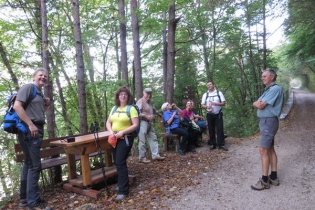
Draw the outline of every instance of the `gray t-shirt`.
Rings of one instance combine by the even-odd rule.
[[[29,104],[26,108],[25,111],[29,118],[35,123],[43,124],[45,123],[45,119],[44,106],[45,106],[44,101],[44,96],[42,92],[37,88],[37,92],[36,96]],[[23,85],[19,90],[17,94],[16,100],[20,101],[24,103],[30,98],[33,92],[33,86],[30,82],[30,84]]]
[[[260,117],[280,117],[284,99],[284,93],[281,87],[273,82],[273,83],[266,87],[264,92],[260,98],[257,100],[262,100],[262,101],[267,103],[266,107],[262,110],[257,109],[257,116]]]

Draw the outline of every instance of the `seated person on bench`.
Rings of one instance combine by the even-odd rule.
[[[186,129],[187,129],[190,135],[188,142],[187,151],[196,152],[195,147],[196,145],[197,147],[197,142],[198,138],[200,135],[201,134],[199,126],[198,126],[194,120],[194,114],[192,110],[192,101],[188,100],[186,103],[186,108],[184,109],[183,110],[181,115],[183,119],[184,123],[185,126],[186,124]]]
[[[179,147],[178,152],[180,155],[185,155],[185,151],[187,146],[189,135],[188,131],[185,129],[180,127],[180,115],[182,111],[181,109],[176,106],[177,105],[173,103],[172,106],[170,103],[166,102],[162,105],[162,107],[161,108],[163,112],[163,121],[167,129],[169,128],[171,133],[173,134],[177,134],[182,137],[181,138],[181,139]],[[173,108],[174,106],[175,110]]]

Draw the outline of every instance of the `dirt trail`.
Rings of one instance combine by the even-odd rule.
[[[281,210],[308,210],[315,209],[315,145],[314,147],[315,135],[314,127],[315,119],[315,94],[299,90],[294,90],[294,105],[289,115],[285,120],[281,120],[281,124],[275,142],[276,151],[278,155],[278,174],[280,181],[280,186],[271,186],[269,190],[255,191],[250,188],[250,185],[256,183],[261,175],[261,170],[260,157],[258,151],[259,139],[258,135],[250,139],[234,140],[227,138],[227,143],[229,148],[229,152],[223,153],[217,150],[215,152],[222,156],[222,160],[218,163],[216,167],[212,167],[202,174],[203,178],[203,183],[194,187],[184,189],[180,196],[175,199],[166,201],[166,206],[170,209],[203,209],[220,210],[224,209],[233,210],[243,209],[254,210],[264,210],[268,209]],[[204,152],[211,152],[207,150]]]

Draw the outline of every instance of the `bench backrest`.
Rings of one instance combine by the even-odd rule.
[[[159,127],[161,127],[165,132],[165,125],[163,120],[162,117],[158,116],[159,123]]]
[[[71,136],[64,136],[66,137],[61,137],[50,139],[46,139],[42,141],[41,150],[41,154],[40,152],[41,158],[46,158],[66,153],[65,152],[63,148],[64,147],[58,146],[52,146],[51,147],[50,142],[58,140],[62,140],[67,138]],[[15,151],[16,155],[15,160],[16,158],[16,162],[23,162],[24,160],[24,154],[22,148],[20,144],[16,143],[14,146]],[[72,135],[71,137],[80,136],[78,135]]]

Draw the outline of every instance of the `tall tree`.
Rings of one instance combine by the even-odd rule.
[[[163,66],[163,79],[164,83],[163,87],[164,97],[164,101],[166,101],[166,97],[167,87],[166,83],[167,81],[167,29],[165,24],[163,27],[163,32],[162,36],[163,40],[162,44],[163,46],[162,56]],[[162,12],[163,21],[166,22],[166,12]]]
[[[120,65],[122,73],[122,79],[126,81],[125,82],[128,86],[128,66],[127,49],[127,45],[126,38],[127,34],[126,25],[125,4],[125,0],[119,0],[119,13],[120,31],[120,41],[121,59],[121,65]]]
[[[47,85],[44,86],[45,96],[51,98],[49,99],[53,99],[53,82],[50,76],[50,72],[51,72],[49,64],[49,54],[50,56],[49,49],[48,33],[47,20],[47,15],[46,2],[45,0],[41,0],[40,3],[40,8],[42,28],[42,34],[41,39],[42,37],[42,56],[43,66],[48,72],[48,81]],[[54,102],[55,101],[51,100],[51,104],[46,112],[47,120],[47,125],[48,137],[50,138],[54,138],[55,136],[55,129],[56,125],[55,121]]]
[[[143,87],[142,80],[142,74],[141,59],[140,44],[139,31],[138,14],[138,7],[137,0],[131,0],[130,3],[131,7],[132,23],[133,46],[134,54],[133,71],[134,69],[133,73],[135,80],[135,85],[136,93],[135,95],[137,99],[141,99],[143,90],[142,92]]]
[[[88,127],[87,121],[86,98],[86,90],[85,71],[83,59],[82,41],[81,36],[80,18],[79,1],[77,0],[73,0],[73,7],[74,29],[74,33],[75,43],[76,55],[77,73],[78,93],[79,101],[80,123],[80,133],[83,134],[87,133]]]
[[[175,2],[173,2],[169,4],[169,14],[168,33],[168,37],[167,58],[167,73],[166,90],[167,88],[166,97],[166,101],[172,103],[174,99],[174,86],[175,66],[175,53],[176,55],[175,46],[175,35],[177,23],[179,22],[180,18],[176,18],[175,15]]]

